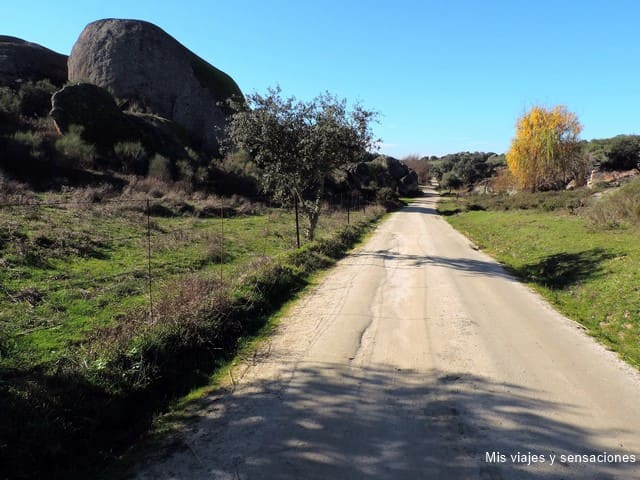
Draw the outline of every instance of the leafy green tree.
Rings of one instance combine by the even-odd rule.
[[[605,151],[608,160],[602,164],[603,168],[615,170],[627,170],[639,167],[640,161],[640,136],[636,135],[620,135],[611,139]]]
[[[452,171],[448,171],[443,175],[440,183],[442,187],[449,189],[449,193],[451,193],[451,190],[460,188],[463,184],[462,180],[457,174]]]
[[[307,221],[306,236],[309,240],[313,239],[320,214],[320,209],[327,179],[338,167],[363,159],[369,149],[376,145],[370,126],[377,114],[357,104],[349,110],[346,100],[325,93],[307,102],[282,97],[280,88],[272,88],[264,95],[255,93],[247,97],[246,104],[234,106],[236,113],[232,116],[227,129],[229,148],[241,149],[250,153],[260,171],[263,188],[274,195],[277,200],[288,202],[297,201]]]

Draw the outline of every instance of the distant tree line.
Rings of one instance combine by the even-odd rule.
[[[494,175],[498,169],[506,166],[505,156],[496,154],[492,152],[459,152],[438,157],[434,156],[428,157],[423,157],[428,161],[431,176],[448,188],[459,188],[463,186],[471,186]]]
[[[629,170],[635,168],[639,168],[640,158],[640,135],[619,135],[614,137],[605,139],[595,139],[583,142],[583,148],[591,165],[595,167],[599,167],[603,170]]]
[[[541,179],[538,183],[534,182],[524,188],[540,188],[544,189],[562,187],[570,180],[580,176],[580,184],[586,180],[586,176],[592,168],[604,170],[628,170],[640,167],[640,135],[620,135],[610,138],[589,140],[567,140],[566,135],[560,135],[561,143],[553,148],[555,143],[543,145],[544,148],[530,148],[523,153],[521,167],[531,166],[530,174]],[[501,173],[508,173],[506,155],[489,152],[460,152],[441,156],[426,156],[410,155],[401,160],[417,173],[421,184],[427,184],[432,177],[444,188],[453,189],[472,186]],[[550,163],[543,153],[562,164],[567,163],[567,158],[571,157],[577,161],[568,162],[560,177],[544,174],[542,167]],[[533,122],[536,130],[520,138],[537,139],[548,139],[555,136],[544,134],[543,125],[549,122]],[[537,151],[541,156],[536,163],[532,159]],[[567,144],[571,149],[571,155],[567,155]],[[535,112],[527,112],[526,118]],[[570,113],[563,111],[561,117]],[[559,129],[553,127],[554,133]],[[576,169],[576,164],[582,168]]]

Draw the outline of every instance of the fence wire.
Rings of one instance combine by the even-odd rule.
[[[138,298],[137,304],[146,302],[149,316],[153,318],[158,287],[176,276],[206,270],[216,274],[223,284],[239,274],[230,266],[239,256],[248,259],[268,255],[271,250],[285,251],[296,248],[304,238],[299,231],[293,206],[272,205],[264,196],[241,201],[220,199],[215,202],[208,200],[201,205],[185,207],[186,202],[156,199],[111,199],[98,202],[67,200],[36,202],[31,199],[0,203],[0,334],[8,332],[18,335],[62,324],[69,316],[99,318],[103,312],[116,316],[131,306],[128,298]],[[352,222],[355,216],[366,215],[366,206],[359,198],[334,196],[327,199],[322,217],[331,219],[324,228],[330,230]],[[259,228],[254,225],[261,217],[263,221]],[[239,269],[250,268],[247,260]],[[120,300],[126,305],[111,305]]]

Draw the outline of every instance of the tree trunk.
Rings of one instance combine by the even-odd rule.
[[[306,234],[307,240],[312,241],[314,238],[319,219],[321,206],[320,203],[320,198],[318,197],[311,205],[307,204],[306,209],[307,218],[308,222],[308,228]]]
[[[324,192],[324,179],[323,179],[317,192],[316,193],[316,199],[312,202],[304,202],[304,206],[308,221],[308,229],[306,233],[307,240],[312,241],[315,235],[315,231],[317,227],[321,209],[321,202]]]

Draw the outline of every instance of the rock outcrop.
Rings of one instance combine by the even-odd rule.
[[[123,118],[123,114],[108,91],[91,84],[77,84],[65,87],[54,94],[51,101],[52,107],[50,114],[54,121],[57,128],[62,134],[67,133],[72,125],[82,126],[85,139],[93,143],[112,143],[117,136]]]
[[[178,123],[187,131],[196,145],[213,150],[218,147],[224,123],[229,111],[224,102],[233,96],[239,100],[243,98],[240,89],[232,78],[197,56],[160,28],[148,22],[133,20],[106,19],[93,22],[86,26],[73,47],[68,63],[70,80],[76,82],[89,82],[107,89],[117,98],[126,99],[140,106],[146,111],[154,113]]]
[[[84,139],[103,148],[109,148],[117,142],[126,141],[140,142],[148,152],[156,152],[174,159],[186,158],[185,146],[187,142],[186,133],[174,122],[154,115],[123,112],[119,109],[114,99],[108,91],[93,84],[81,83],[64,87],[53,95],[51,115],[58,130],[63,134],[68,133],[73,125],[81,126]]]
[[[61,86],[67,81],[67,56],[55,52],[37,44],[13,37],[0,35],[0,86],[16,86],[21,82],[47,79],[57,86]]]

